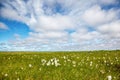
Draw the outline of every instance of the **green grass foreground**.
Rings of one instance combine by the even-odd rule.
[[[115,50],[113,51],[94,51],[76,52],[0,52],[0,80],[120,80],[120,50]]]

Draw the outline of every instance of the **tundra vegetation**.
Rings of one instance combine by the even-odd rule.
[[[0,52],[0,80],[120,80],[120,50],[114,50],[112,51],[80,51],[82,52],[76,51],[57,52]]]

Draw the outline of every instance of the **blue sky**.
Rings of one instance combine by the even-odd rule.
[[[14,34],[15,35],[16,34],[21,35],[21,38],[26,38],[28,35],[29,30],[30,31],[28,26],[26,24],[16,21],[6,19],[1,17],[0,20],[0,22],[4,23],[7,27],[8,25],[8,29],[7,30],[1,29],[0,31],[0,35],[2,38],[0,40],[1,42],[11,40],[11,39],[14,40],[15,38]]]
[[[120,1],[118,0],[90,0],[92,1],[84,0],[1,0],[0,3],[0,51],[51,51],[80,50],[107,50],[120,49],[120,14]]]

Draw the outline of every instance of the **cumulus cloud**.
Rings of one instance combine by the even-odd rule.
[[[53,30],[51,31],[57,30],[61,30],[70,29],[71,27],[71,29],[75,27],[74,20],[73,20],[68,16],[60,15],[57,15],[53,16],[40,16],[38,20],[36,21],[35,22],[33,18],[32,21],[30,21],[29,25],[30,23],[30,28],[35,31],[37,32],[45,30],[51,30],[49,31]]]
[[[120,20],[119,20],[117,21],[116,21],[106,24],[99,26],[98,27],[98,31],[100,31],[104,36],[105,34],[104,38],[108,37],[106,38],[120,38]],[[106,36],[106,37],[105,37],[105,36]]]
[[[1,22],[0,23],[0,29],[8,30],[8,26],[5,24]]]
[[[12,36],[16,37],[15,41],[8,41],[8,46],[12,46],[15,50],[19,49],[24,50],[85,50],[92,49],[90,50],[97,49],[107,49],[107,46],[110,50],[111,49],[115,48],[116,49],[120,48],[117,43],[118,41],[119,43],[120,33],[119,25],[120,21],[119,16],[120,11],[119,8],[114,8],[106,9],[102,6],[119,5],[119,1],[117,0],[91,0],[90,2],[85,0],[11,0],[2,0],[0,3],[3,5],[0,9],[0,16],[7,19],[16,21],[21,22],[27,25],[31,31],[29,32],[29,36],[24,39],[21,39],[19,34],[15,34]],[[10,47],[7,48],[11,49]]]
[[[119,11],[113,9],[107,10],[103,10],[100,6],[96,5],[92,7],[85,11],[84,15],[83,13],[83,18],[89,25],[93,26],[97,26],[102,24],[109,23],[117,19],[118,19],[118,17]]]
[[[85,30],[86,31],[82,30],[78,30],[77,32],[72,33],[72,39],[76,41],[81,42],[93,40],[98,38],[100,34],[96,31],[94,31],[90,32]]]

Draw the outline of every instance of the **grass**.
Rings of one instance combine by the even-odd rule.
[[[0,80],[108,80],[108,76],[109,76],[113,79],[111,80],[120,80],[120,50],[116,50],[112,51],[92,51],[74,52],[0,52]]]

